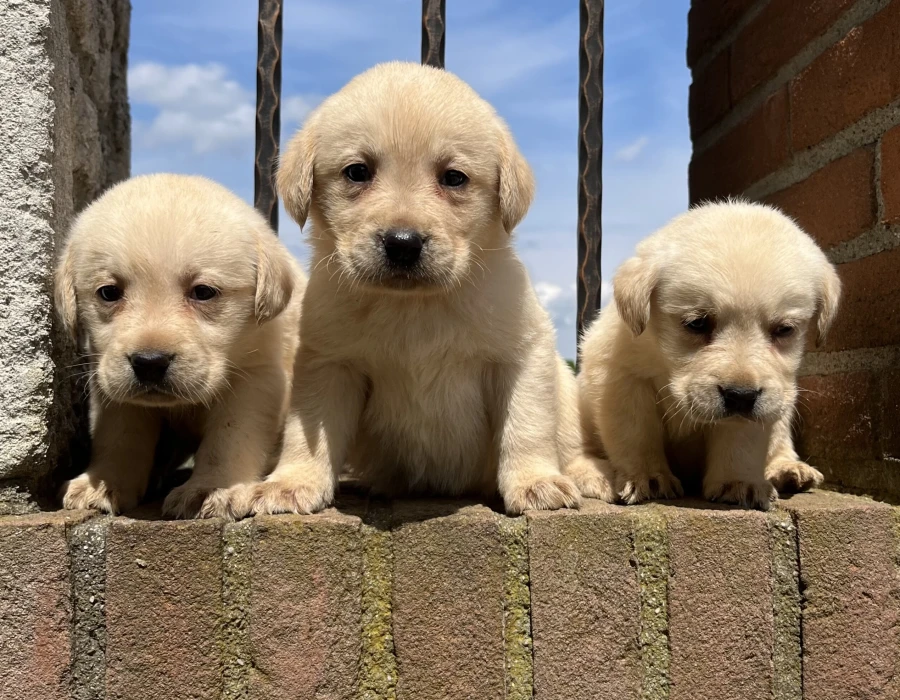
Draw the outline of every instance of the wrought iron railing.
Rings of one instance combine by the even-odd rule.
[[[604,0],[577,0],[580,6],[578,152],[578,206],[577,329],[578,335],[600,306],[602,229],[601,220],[602,186],[603,30]],[[274,185],[280,138],[280,116],[283,0],[259,0],[255,172],[255,205],[278,232],[278,200]],[[422,63],[442,68],[445,64],[446,0],[422,0]]]

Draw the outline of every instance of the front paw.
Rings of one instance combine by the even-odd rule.
[[[334,485],[320,485],[275,479],[270,479],[250,487],[246,498],[248,511],[259,514],[277,514],[281,513],[310,514],[320,511],[329,506],[334,501]]]
[[[819,487],[824,482],[824,476],[820,471],[802,461],[796,460],[784,460],[770,463],[766,470],[766,477],[779,493],[794,493]]]
[[[134,493],[110,480],[105,480],[92,475],[88,472],[64,483],[62,489],[62,505],[64,509],[75,510],[97,510],[112,514],[117,514],[138,506],[140,495]]]
[[[542,475],[520,480],[502,494],[506,511],[511,515],[518,515],[527,510],[554,510],[562,508],[579,508],[581,501],[581,495],[574,481],[559,473]]]
[[[744,508],[751,508],[766,511],[771,509],[773,502],[777,500],[777,493],[774,486],[767,480],[757,482],[708,480],[704,484],[703,490],[705,498],[711,501],[738,505]]]
[[[613,484],[611,464],[607,460],[587,455],[579,455],[567,465],[562,472],[573,480],[583,497],[600,499],[609,503],[613,503],[618,499]]]
[[[633,505],[650,500],[679,498],[685,495],[680,481],[667,467],[664,471],[660,471],[635,475],[622,475],[619,480],[619,485],[617,489],[619,497],[626,504]]]
[[[168,495],[163,503],[162,512],[165,517],[176,519],[209,518],[223,518],[229,520],[234,520],[240,517],[240,508],[236,503],[236,490],[193,484],[189,479],[186,483],[173,489]]]

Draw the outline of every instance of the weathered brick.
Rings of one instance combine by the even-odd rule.
[[[632,519],[624,508],[611,506],[595,501],[586,501],[582,511],[532,512],[529,516],[529,544],[531,577],[535,696],[544,700],[583,698],[602,700],[628,700],[641,698],[642,667],[639,640],[641,625],[640,594],[637,573],[633,566]]]
[[[666,508],[669,525],[669,619],[671,700],[770,700],[772,696],[774,635],[773,594],[770,566],[771,556],[768,527],[765,513],[751,511],[700,508]]]
[[[896,460],[900,459],[900,411],[900,370],[894,369],[882,373],[881,381],[881,457]]]
[[[70,593],[70,566],[66,531],[68,526],[88,518],[87,513],[71,512],[0,518],[0,680],[0,697],[19,700],[62,700],[69,697],[70,623],[72,608]]]
[[[505,697],[504,599],[506,562],[497,514],[485,507],[454,504],[403,502],[395,505],[392,541],[394,559],[393,622],[394,640],[399,672],[397,700],[444,700],[448,698],[477,698],[481,700],[499,700]]]
[[[111,522],[107,536],[107,579],[106,583],[107,663],[106,683],[108,700],[143,700],[218,699],[221,693],[222,673],[217,641],[221,609],[221,524],[214,521],[139,521],[119,518]]]
[[[771,0],[736,38],[733,47],[732,93],[735,103],[758,85],[775,74],[777,70],[793,57],[810,42],[822,34],[840,15],[854,4],[855,0]]]
[[[772,95],[751,115],[702,153],[695,155],[690,164],[690,193],[692,202],[739,194],[752,184],[775,170],[786,161],[789,153],[788,118],[788,103],[786,89],[781,89]]]
[[[253,537],[250,631],[253,654],[252,698],[325,698],[336,700],[354,697],[360,649],[362,550],[359,518],[330,510],[315,516],[272,516],[256,518]]]
[[[732,27],[749,8],[755,0],[693,0],[688,17],[688,47],[687,54],[689,66],[693,67],[697,62],[722,36],[728,29]]]
[[[800,150],[816,144],[849,126],[874,109],[887,105],[900,96],[900,72],[896,68],[900,63],[900,2],[895,1],[868,21],[850,31],[841,41],[826,51],[791,82],[791,116],[793,149]]]
[[[828,351],[878,347],[900,344],[900,249],[893,249],[837,266],[843,285],[841,304],[837,317],[826,341],[824,349]]]
[[[800,454],[812,464],[834,463],[843,460],[874,459],[880,426],[880,385],[878,378],[866,372],[853,373],[803,377],[799,382],[801,392],[798,407],[800,432],[797,447]]]
[[[884,219],[886,223],[896,224],[900,222],[900,125],[884,134],[881,146],[881,189],[884,205]]]
[[[803,664],[803,682],[804,700],[870,700],[894,698],[897,688],[891,684],[900,672],[900,618],[898,614],[898,580],[894,565],[896,549],[893,515],[889,506],[842,495],[813,493],[796,495],[784,503],[794,515],[798,530],[801,583],[804,599],[802,622],[804,651]]]
[[[826,249],[855,237],[871,228],[876,222],[877,206],[874,179],[874,149],[867,147],[858,149],[846,156],[830,163],[801,182],[767,197],[765,201],[779,207],[792,217]]]
[[[692,137],[696,138],[716,123],[728,112],[732,105],[729,82],[731,48],[726,47],[716,55],[702,71],[695,72],[689,95],[689,118]]]

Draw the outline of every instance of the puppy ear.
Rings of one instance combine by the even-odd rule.
[[[525,216],[531,204],[534,195],[535,185],[533,173],[529,165],[519,150],[511,134],[505,128],[500,157],[499,188],[499,205],[502,223],[506,232],[510,235]]]
[[[826,263],[825,272],[820,289],[817,312],[817,329],[816,346],[821,347],[833,322],[838,310],[841,293],[841,282],[833,265]]]
[[[614,298],[619,315],[631,329],[635,336],[639,336],[645,329],[650,317],[651,296],[657,283],[658,276],[655,266],[645,259],[640,257],[632,257],[624,262],[616,272],[613,282],[613,288]]]
[[[294,270],[289,254],[271,230],[267,228],[256,232],[257,244],[257,274],[255,300],[255,313],[258,323],[262,324],[278,316],[287,306],[293,294],[295,281]]]
[[[71,244],[66,244],[55,272],[54,299],[57,314],[65,330],[73,340],[77,340],[77,302],[75,284],[75,263]]]
[[[293,137],[281,156],[276,178],[276,182],[278,193],[284,203],[285,208],[302,229],[307,219],[312,198],[314,163],[314,150],[310,124],[308,124]]]

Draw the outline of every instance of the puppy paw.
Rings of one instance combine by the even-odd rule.
[[[711,501],[733,504],[743,507],[767,511],[772,507],[773,502],[777,500],[777,492],[772,484],[768,481],[755,482],[733,481],[712,481],[704,483],[703,491],[705,498]]]
[[[234,493],[232,489],[211,487],[198,484],[192,484],[189,479],[185,484],[175,488],[169,493],[163,503],[162,512],[165,517],[176,519],[209,518],[223,518],[229,520],[234,520],[240,517],[237,513],[238,509],[234,507]]]
[[[561,474],[548,474],[527,480],[523,480],[502,494],[507,513],[511,515],[517,515],[527,510],[554,510],[562,508],[579,508],[581,501],[581,495],[575,482],[570,478]]]
[[[136,507],[140,499],[138,495],[131,494],[120,488],[113,482],[93,477],[86,473],[64,483],[61,490],[63,508],[73,510],[97,510],[113,514],[117,514]]]
[[[251,487],[249,495],[249,510],[254,513],[261,514],[277,514],[282,513],[309,514],[317,512],[332,504],[334,497],[334,487],[325,488],[307,484],[303,484],[277,480],[268,480]]]
[[[784,460],[771,463],[766,470],[766,477],[779,493],[794,493],[808,490],[819,487],[824,482],[824,476],[820,471],[802,461],[794,460]]]
[[[649,500],[681,498],[684,494],[682,484],[676,476],[667,470],[666,472],[649,473],[622,477],[617,491],[620,499],[626,504],[633,505]]]
[[[613,484],[611,465],[608,460],[586,455],[580,455],[567,465],[563,472],[567,476],[573,480],[583,497],[600,499],[612,503],[618,499]]]

